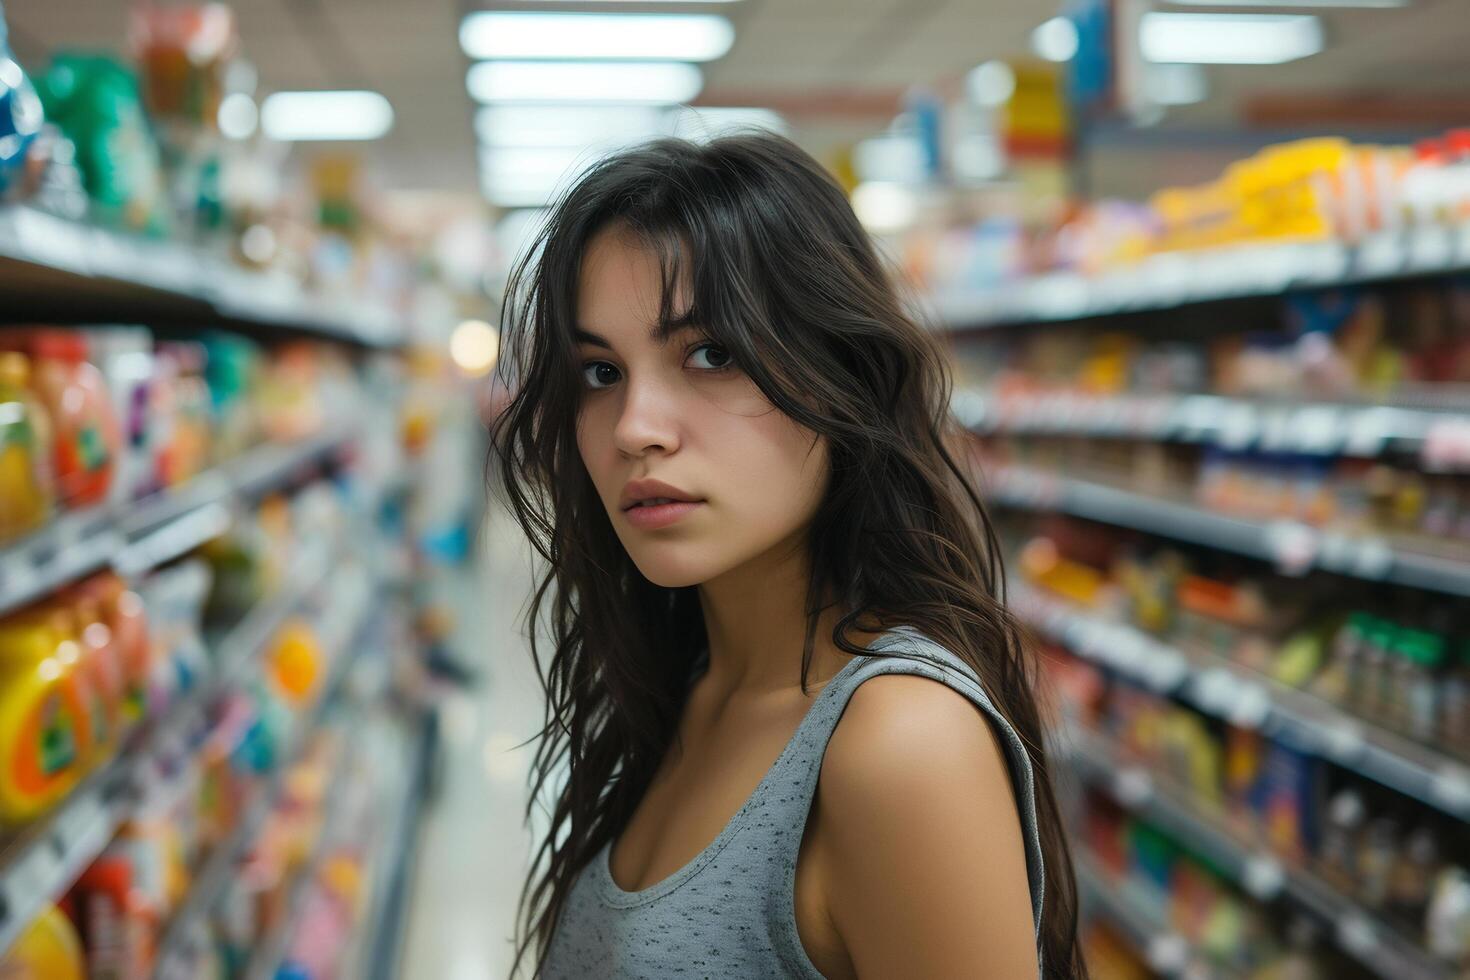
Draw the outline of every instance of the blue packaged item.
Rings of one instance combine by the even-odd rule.
[[[41,102],[31,82],[13,56],[9,47],[3,5],[0,5],[0,194],[4,193],[17,181],[24,167],[28,148],[40,131],[44,118]]]

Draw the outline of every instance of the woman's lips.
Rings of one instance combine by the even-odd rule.
[[[652,505],[635,506],[623,512],[629,523],[641,529],[656,529],[665,527],[673,524],[698,507],[703,505],[704,501],[676,501],[667,503]]]

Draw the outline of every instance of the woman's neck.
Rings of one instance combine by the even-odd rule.
[[[799,689],[805,632],[809,566],[803,542],[788,542],[698,587],[709,644],[709,666],[703,681],[712,689],[727,695],[762,695]],[[831,632],[844,612],[831,606],[820,613],[808,679],[809,688],[823,683],[849,662],[849,657],[831,642]],[[853,633],[859,644],[868,642],[869,634]]]

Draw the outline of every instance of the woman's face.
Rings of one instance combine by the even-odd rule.
[[[666,588],[702,584],[767,553],[781,554],[804,543],[802,535],[825,492],[828,467],[825,441],[779,412],[725,352],[695,327],[682,328],[661,343],[652,336],[657,324],[663,279],[657,255],[640,246],[637,240],[614,226],[593,238],[583,259],[578,294],[577,354],[584,388],[577,428],[580,455],[624,547],[645,578]],[[659,480],[698,503],[639,512],[624,510],[631,480]],[[682,310],[688,298],[680,292],[674,309]]]

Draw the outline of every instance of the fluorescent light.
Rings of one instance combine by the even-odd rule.
[[[701,142],[732,131],[760,129],[786,135],[790,131],[786,121],[780,114],[769,109],[754,107],[681,107],[670,108],[665,123],[667,134]]]
[[[1179,63],[1148,64],[1145,77],[1148,93],[1152,100],[1159,105],[1190,105],[1204,101],[1208,95],[1208,83],[1204,68],[1197,64]]]
[[[478,11],[465,16],[458,33],[462,49],[471,59],[615,59],[709,61],[724,56],[733,44],[735,32],[728,18],[713,15],[611,14]]]
[[[391,105],[381,94],[369,91],[298,91],[275,93],[267,97],[261,109],[261,125],[267,137],[281,141],[348,140],[368,140],[380,138],[391,129],[394,117]]]
[[[550,174],[554,178],[558,178],[576,166],[579,161],[589,161],[596,156],[577,146],[553,147],[481,147],[479,157],[482,172],[504,176],[514,176]]]
[[[886,182],[870,181],[859,184],[853,191],[851,201],[856,216],[867,229],[875,233],[884,233],[900,231],[912,225],[918,214],[917,201],[912,191],[903,185]]]
[[[577,146],[551,147],[481,147],[479,152],[481,190],[492,203],[505,207],[534,206],[544,204],[570,183],[602,155]]]
[[[560,187],[559,183],[555,178],[542,175],[535,178],[511,178],[481,173],[480,178],[482,195],[491,203],[503,208],[540,208],[548,204],[555,196]]]
[[[624,144],[663,134],[665,117],[656,106],[488,105],[478,109],[475,120],[476,135],[480,144],[488,146],[581,146],[605,143]]]
[[[1266,7],[1285,8],[1334,8],[1383,9],[1407,7],[1412,0],[1169,0],[1173,5],[1192,6]]]
[[[1034,53],[1043,59],[1054,62],[1068,62],[1076,55],[1080,43],[1077,27],[1069,17],[1057,16],[1046,21],[1033,30],[1031,37],[1031,46]]]
[[[217,113],[217,124],[221,134],[227,139],[236,140],[246,139],[254,133],[257,127],[259,114],[256,104],[250,96],[241,92],[235,92],[225,96],[221,101]]]
[[[480,102],[599,102],[673,104],[691,101],[703,86],[703,76],[698,68],[689,64],[666,62],[591,63],[583,62],[480,62],[470,67],[467,77],[467,88],[471,97]]]
[[[1320,19],[1311,15],[1283,14],[1212,14],[1147,12],[1142,17],[1139,36],[1141,53],[1148,61],[1232,64],[1281,64],[1321,52],[1324,42]]]
[[[993,60],[983,63],[968,73],[965,83],[966,91],[972,101],[981,106],[992,107],[1000,106],[1007,102],[1015,91],[1016,81],[1014,70],[1005,61]]]

